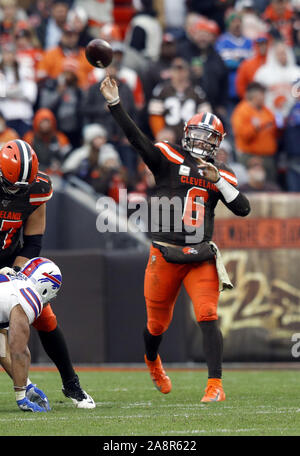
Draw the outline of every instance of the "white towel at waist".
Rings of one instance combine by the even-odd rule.
[[[216,266],[218,275],[219,283],[219,291],[223,291],[228,288],[228,289],[232,289],[233,285],[230,280],[227,272],[223,262],[221,254],[219,249],[215,243],[211,241],[209,241],[209,245],[210,244],[215,248],[216,252]]]

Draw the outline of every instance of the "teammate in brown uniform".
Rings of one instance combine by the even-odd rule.
[[[52,186],[49,176],[38,171],[38,159],[36,154],[27,142],[20,140],[14,140],[5,144],[0,151],[0,268],[1,274],[18,272],[29,259],[39,256],[42,245],[42,239],[46,225],[46,203],[52,196]],[[78,408],[94,408],[95,404],[92,398],[81,388],[78,377],[73,369],[64,337],[61,330],[57,324],[57,319],[49,303],[33,325],[37,329],[42,344],[47,354],[57,367],[60,373],[63,384],[63,393],[73,401]],[[8,358],[0,358],[1,365],[9,372],[10,368]]]
[[[162,338],[172,319],[174,305],[182,283],[183,283],[192,301],[196,318],[203,333],[203,344],[208,370],[208,380],[202,402],[220,401],[226,399],[222,384],[222,360],[223,344],[222,335],[217,323],[217,307],[219,295],[219,281],[214,250],[209,242],[213,235],[214,212],[216,204],[220,199],[235,215],[246,216],[251,210],[247,199],[237,188],[237,180],[231,169],[215,161],[215,153],[224,135],[223,125],[216,116],[208,112],[195,114],[185,126],[182,147],[164,142],[153,144],[139,129],[124,110],[121,105],[116,81],[108,77],[103,80],[100,89],[107,102],[112,115],[124,131],[131,144],[138,152],[154,175],[156,183],[154,196],[171,198],[178,197],[182,203],[182,211],[179,213],[174,210],[174,218],[167,231],[161,216],[153,224],[159,228],[152,231],[152,244],[145,276],[144,290],[147,312],[147,325],[144,331],[145,359],[155,386],[163,393],[169,393],[172,387],[171,381],[164,371],[158,351]],[[178,229],[178,217],[182,228]],[[190,236],[193,228],[195,236]]]

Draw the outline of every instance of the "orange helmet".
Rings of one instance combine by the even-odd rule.
[[[36,178],[38,170],[38,159],[36,154],[29,144],[22,140],[17,139],[7,142],[2,148],[0,152],[0,183],[4,191],[8,193],[15,193],[22,189],[23,190],[27,190],[34,182]]]
[[[192,156],[206,159],[215,157],[216,151],[225,135],[223,124],[217,116],[208,112],[195,114],[185,125],[184,130],[184,137],[182,141],[182,145],[184,149],[189,151]]]

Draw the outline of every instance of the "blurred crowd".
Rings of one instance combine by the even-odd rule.
[[[155,141],[165,140],[181,144],[184,123],[198,111],[208,110],[216,114],[223,121],[227,134],[217,154],[217,159],[228,164],[237,175],[241,190],[248,192],[300,192],[300,0],[135,0],[129,1],[119,0],[0,0],[0,145],[14,138],[22,138],[31,144],[37,153],[42,170],[65,177],[73,175],[89,184],[96,192],[108,195],[117,200],[119,188],[127,188],[129,197],[133,199],[150,194],[155,181],[150,172],[132,149],[124,135],[113,119],[99,90],[99,84],[106,74],[105,70],[92,67],[85,58],[85,47],[92,38],[104,38],[113,47],[113,61],[106,71],[117,80],[123,105],[144,132]],[[127,7],[133,11],[127,26],[119,24],[114,13],[117,7]]]

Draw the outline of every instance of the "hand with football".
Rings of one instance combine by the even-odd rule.
[[[106,100],[108,104],[117,104],[119,101],[119,93],[118,86],[116,80],[108,76],[106,76],[104,80],[102,82],[100,86],[100,90],[102,94]]]
[[[204,160],[200,158],[197,158],[198,162],[200,163],[198,167],[199,168],[203,171],[202,172],[203,177],[214,183],[215,183],[219,180],[220,176],[218,169],[211,163],[207,162]]]

